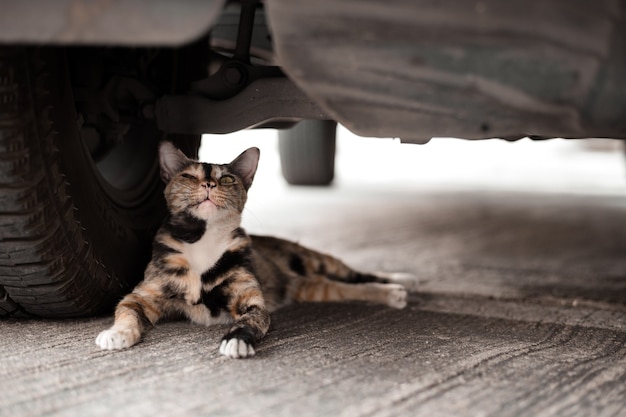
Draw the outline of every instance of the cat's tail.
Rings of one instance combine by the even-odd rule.
[[[304,276],[322,276],[330,280],[353,284],[368,283],[391,283],[390,277],[371,273],[365,273],[353,269],[337,258],[327,254],[321,253],[311,249],[299,246],[299,252],[292,252],[290,262],[290,269],[299,275]]]
[[[307,248],[308,262],[302,262],[314,268],[311,275],[320,275],[330,280],[353,284],[374,283],[383,283],[381,284],[394,283],[404,285],[411,289],[415,286],[416,278],[413,274],[400,272],[361,272],[350,267],[340,260],[330,255],[324,254]],[[292,260],[293,264],[298,262]]]
[[[251,235],[254,249],[262,254],[264,258],[273,260],[283,270],[300,277],[324,277],[331,280],[349,283],[390,283],[389,277],[378,276],[377,274],[362,273],[352,269],[338,259],[334,257],[303,246],[295,242],[273,237]]]
[[[284,270],[299,277],[305,278],[322,277],[332,281],[354,284],[375,283],[382,284],[395,283],[404,285],[415,280],[411,274],[401,273],[373,273],[363,272],[353,269],[337,258],[300,245],[294,242],[272,237],[252,235],[254,249],[263,254],[265,258],[271,259]],[[411,284],[410,288],[415,287]]]

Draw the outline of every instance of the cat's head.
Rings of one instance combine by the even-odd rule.
[[[247,192],[251,185],[257,168],[260,152],[258,148],[249,148],[228,164],[212,164],[195,161],[188,158],[170,142],[161,142],[159,149],[161,177],[166,184],[165,196],[170,214],[175,214],[187,213],[204,220],[216,219],[228,215],[237,215],[241,213],[247,199]]]

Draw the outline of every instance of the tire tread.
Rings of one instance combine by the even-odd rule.
[[[0,56],[0,317],[22,316],[26,313],[58,317],[94,314],[102,307],[90,301],[98,298],[94,292],[107,290],[86,282],[106,282],[105,272],[90,255],[88,247],[82,239],[79,224],[73,214],[73,206],[67,192],[68,185],[61,174],[58,155],[54,144],[55,134],[48,113],[47,93],[44,89],[46,74],[36,50],[17,48],[1,48]]]

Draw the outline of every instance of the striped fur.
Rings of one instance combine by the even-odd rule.
[[[161,173],[166,185],[165,194],[170,214],[154,238],[152,258],[145,271],[144,280],[117,305],[113,327],[99,334],[95,342],[103,349],[119,349],[132,346],[163,317],[182,314],[194,322],[204,325],[231,323],[231,327],[220,343],[220,354],[235,358],[251,356],[257,343],[264,337],[269,328],[271,311],[294,302],[312,302],[358,300],[380,303],[399,308],[405,307],[406,291],[403,287],[377,275],[358,273],[337,259],[288,241],[272,237],[250,236],[240,227],[241,215],[257,167],[259,150],[251,147],[228,165],[207,164],[189,160],[170,143],[163,143],[160,148]]]

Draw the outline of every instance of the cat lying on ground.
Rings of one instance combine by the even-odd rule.
[[[270,323],[270,312],[293,302],[313,302],[359,300],[385,304],[395,308],[405,308],[407,292],[402,285],[391,283],[387,276],[356,272],[335,258],[306,248],[289,241],[271,237],[249,236],[240,226],[242,212],[256,171],[260,153],[257,148],[249,148],[229,164],[222,165],[197,162],[189,159],[169,142],[160,144],[161,175],[166,184],[165,193],[169,214],[154,238],[152,258],[145,271],[144,279],[116,308],[114,325],[97,336],[96,344],[103,349],[122,349],[136,344],[145,332],[154,326],[160,318],[174,314],[181,314],[202,325],[233,323],[219,346],[220,354],[233,358],[242,358],[254,355],[254,347],[267,333]]]

